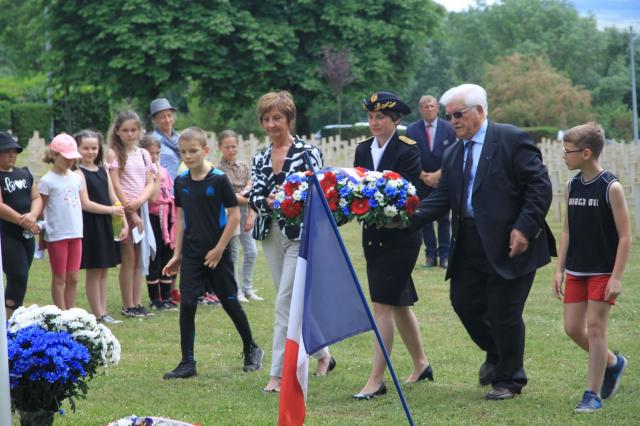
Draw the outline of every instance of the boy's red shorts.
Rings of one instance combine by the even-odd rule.
[[[607,274],[584,276],[578,276],[567,273],[566,276],[564,303],[570,303],[585,302],[589,300],[596,301],[605,301],[611,305],[615,305],[615,298],[609,300],[605,300],[605,291],[611,275]]]

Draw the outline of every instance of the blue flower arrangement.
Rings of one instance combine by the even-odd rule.
[[[63,400],[70,399],[71,409],[75,410],[75,398],[85,398],[87,390],[85,379],[91,355],[85,346],[77,342],[66,332],[59,332],[47,331],[37,325],[33,325],[8,334],[8,352],[10,376],[10,385],[12,409],[17,409],[23,411],[34,411],[38,410],[59,411]]]

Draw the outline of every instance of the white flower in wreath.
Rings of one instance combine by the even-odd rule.
[[[283,202],[285,198],[285,194],[284,191],[278,191],[275,196],[275,200],[281,203]]]
[[[299,188],[300,190],[305,191],[308,189],[308,182],[304,181],[305,182],[301,182]]]
[[[294,191],[292,195],[292,199],[296,201],[300,201],[302,198],[302,192],[298,189],[299,190]]]
[[[385,206],[384,208],[384,212],[385,216],[389,217],[393,217],[397,215],[398,213],[398,211],[396,207],[392,205],[393,206]]]

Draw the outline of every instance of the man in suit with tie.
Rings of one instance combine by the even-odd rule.
[[[537,269],[550,262],[550,255],[555,255],[555,241],[545,221],[552,198],[552,187],[539,150],[525,132],[511,125],[495,123],[487,120],[488,110],[486,92],[481,86],[464,84],[447,91],[439,100],[446,108],[445,118],[451,122],[459,140],[444,153],[440,182],[434,192],[422,201],[412,220],[411,228],[418,228],[452,210],[452,237],[446,279],[451,278],[450,297],[452,305],[471,338],[487,355],[480,369],[480,384],[492,384],[492,390],[484,396],[490,400],[507,399],[519,394],[527,382],[523,365],[525,330],[522,314]]]
[[[408,125],[406,132],[407,136],[417,142],[421,155],[422,172],[416,187],[418,197],[422,199],[429,195],[437,187],[441,174],[442,157],[446,148],[456,140],[456,135],[450,123],[442,119],[438,119],[439,105],[436,98],[430,95],[425,95],[419,100],[420,113],[423,118]],[[448,210],[444,215],[437,219],[437,241],[432,222],[425,225],[422,229],[422,235],[426,250],[425,268],[436,267],[438,258],[442,268],[447,269],[450,240],[450,221]]]

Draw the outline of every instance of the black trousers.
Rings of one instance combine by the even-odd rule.
[[[451,278],[450,298],[453,307],[473,341],[486,353],[486,361],[497,366],[492,383],[493,387],[505,387],[518,394],[527,381],[523,365],[525,342],[525,326],[522,316],[525,304],[535,276],[535,272],[510,280],[505,279],[498,275],[485,257],[481,241],[473,220],[465,219],[460,229]]]
[[[15,309],[23,305],[27,287],[29,272],[33,259],[35,247],[35,238],[26,239],[21,235],[16,235],[6,232],[0,237],[2,252],[2,261],[7,282],[5,292],[5,306],[7,300],[11,300],[15,303],[10,308]]]

